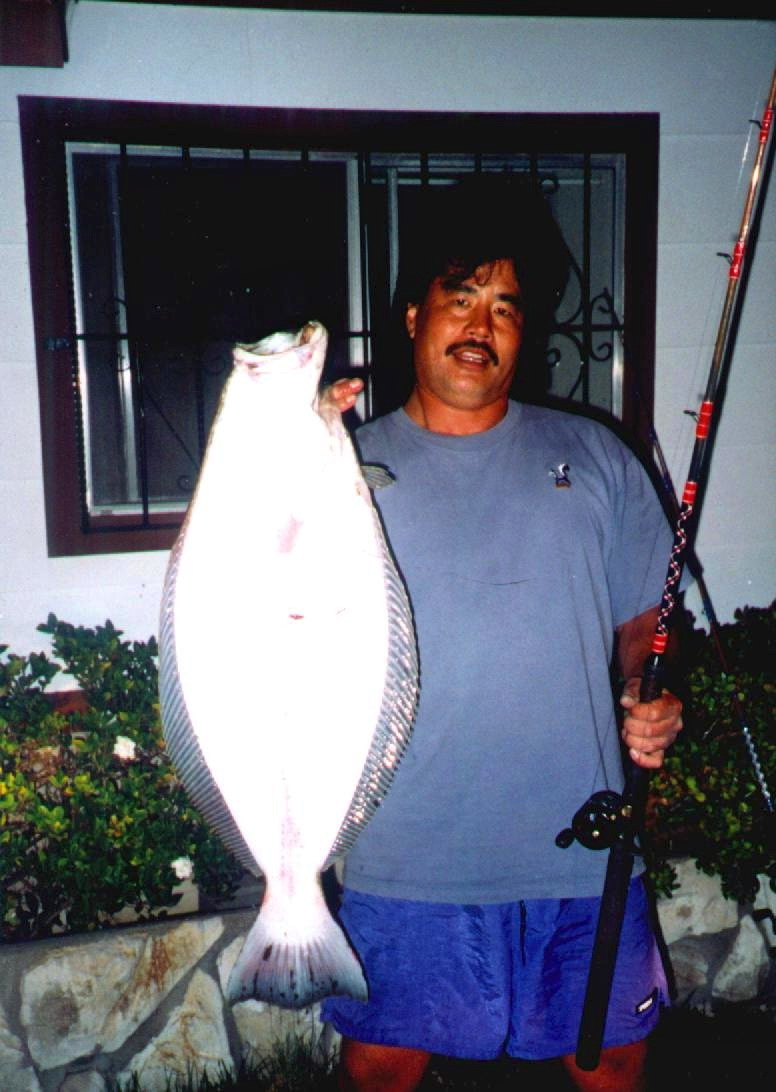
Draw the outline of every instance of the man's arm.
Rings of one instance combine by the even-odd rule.
[[[647,768],[661,767],[665,749],[672,744],[682,727],[682,702],[675,696],[665,689],[660,697],[649,703],[639,702],[639,692],[643,665],[649,655],[657,621],[658,608],[654,607],[618,627],[618,661],[622,676],[626,681],[620,701],[625,712],[622,731],[622,737],[632,759],[637,765]]]

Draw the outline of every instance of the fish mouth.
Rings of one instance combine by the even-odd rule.
[[[297,344],[299,345],[316,343],[319,340],[323,332],[323,328],[321,324],[313,320],[311,320],[304,325],[298,333],[297,338]]]
[[[486,365],[491,364],[498,368],[499,361],[495,350],[487,343],[470,339],[465,341],[454,343],[447,347],[445,355],[454,357],[463,363],[475,365]]]
[[[326,337],[326,331],[322,324],[316,321],[310,321],[297,331],[281,331],[270,335],[253,344],[238,343],[233,349],[233,358],[236,366],[241,366],[250,373],[266,375],[284,373],[306,368],[316,356],[315,350]]]

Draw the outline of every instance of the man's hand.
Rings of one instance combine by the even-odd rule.
[[[640,677],[631,677],[625,685],[620,702],[625,711],[622,732],[622,738],[634,763],[645,768],[656,769],[662,765],[665,750],[673,743],[682,727],[682,702],[675,696],[664,689],[660,697],[650,702],[639,702]]]
[[[355,406],[357,396],[363,388],[363,380],[356,378],[345,378],[336,381],[321,392],[319,406],[322,410],[337,410],[341,415]]]

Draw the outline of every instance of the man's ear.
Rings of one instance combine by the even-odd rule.
[[[416,321],[418,308],[418,304],[408,304],[405,315],[405,323],[408,334],[411,339],[415,337]]]

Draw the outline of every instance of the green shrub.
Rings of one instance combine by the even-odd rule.
[[[31,939],[61,932],[87,931],[111,925],[116,912],[129,905],[142,920],[160,917],[181,898],[173,890],[190,866],[200,887],[212,896],[230,896],[238,883],[242,869],[192,807],[164,749],[157,701],[157,641],[126,643],[110,621],[94,629],[72,626],[51,615],[39,630],[51,636],[53,660],[41,652],[19,657],[0,645],[0,929],[5,940]],[[46,689],[60,671],[73,678],[83,694],[70,711],[57,711]]]
[[[693,627],[692,615],[685,654],[685,727],[668,753],[663,768],[652,778],[648,824],[652,846],[651,874],[657,892],[668,895],[676,882],[670,856],[677,851],[691,855],[704,873],[720,876],[724,895],[743,902],[751,901],[757,891],[758,875],[767,876],[776,891],[776,825],[763,795],[741,725],[746,723],[773,805],[776,786],[776,601],[766,608],[743,607],[735,612],[735,622],[719,627],[728,673],[723,671],[713,635]],[[737,716],[736,701],[743,717]]]
[[[143,919],[160,917],[178,901],[176,867],[191,861],[195,881],[211,897],[229,897],[243,871],[188,800],[166,754],[159,721],[156,641],[126,643],[110,621],[94,629],[71,626],[52,615],[38,629],[51,637],[53,659],[39,652],[19,657],[0,645],[0,935],[10,941],[106,927],[127,904]],[[729,673],[723,672],[712,635],[692,628],[685,652],[685,728],[652,781],[648,814],[650,875],[657,893],[669,895],[676,880],[670,858],[677,853],[690,854],[705,873],[720,876],[725,895],[746,902],[754,897],[759,875],[767,876],[776,890],[776,838],[733,702],[739,700],[771,795],[776,784],[776,600],[769,608],[746,607],[735,612],[735,622],[721,627]],[[56,712],[46,688],[60,672],[73,677],[83,695],[82,707]]]

